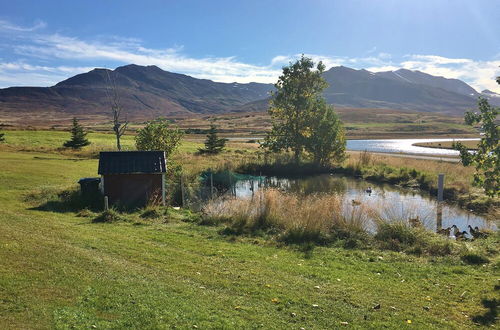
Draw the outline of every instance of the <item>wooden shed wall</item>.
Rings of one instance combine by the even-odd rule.
[[[161,201],[162,193],[162,174],[109,174],[103,176],[104,180],[104,195],[108,197],[109,203],[114,204],[119,202],[128,206],[137,205],[145,205],[150,199],[155,198]]]

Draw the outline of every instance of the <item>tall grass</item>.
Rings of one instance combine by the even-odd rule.
[[[373,247],[416,254],[439,255],[446,255],[453,252],[455,243],[426,229],[422,226],[412,226],[408,220],[414,215],[415,207],[410,205],[404,208],[364,203],[354,203],[336,195],[311,195],[305,196],[283,193],[277,190],[270,189],[257,192],[252,198],[238,199],[224,197],[208,202],[203,209],[203,224],[222,224],[226,226],[221,233],[235,235],[266,235],[288,244],[304,244],[313,243],[321,245],[340,244],[346,248]],[[419,220],[424,224],[428,220],[424,217]]]
[[[366,232],[366,212],[360,208],[356,209],[346,203],[339,196],[331,195],[318,195],[302,196],[282,193],[275,189],[259,190],[252,198],[240,199],[235,199],[224,197],[210,202],[202,209],[206,220],[210,223],[224,223],[228,225],[226,232],[237,234],[263,232],[276,234],[280,240],[290,243],[301,243],[311,241],[324,244],[334,238],[343,236],[347,233],[357,232],[362,233]]]

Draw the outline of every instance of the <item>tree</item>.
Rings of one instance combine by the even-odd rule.
[[[500,113],[500,108],[492,107],[485,98],[480,97],[478,103],[479,113],[475,112],[467,112],[465,115],[465,123],[472,126],[479,123],[484,133],[478,145],[477,151],[471,153],[464,145],[459,142],[453,144],[455,149],[459,150],[462,163],[465,166],[474,166],[476,170],[473,183],[477,186],[484,188],[486,194],[491,197],[496,196],[500,196],[500,147],[499,143],[500,133],[500,128],[496,122],[496,118]]]
[[[302,55],[301,59],[283,68],[283,72],[275,85],[276,91],[272,95],[269,113],[272,121],[272,130],[266,137],[262,147],[274,152],[286,151],[291,150],[294,155],[295,163],[299,163],[301,155],[304,151],[309,151],[317,164],[325,165],[327,161],[337,157],[343,158],[345,143],[342,126],[332,108],[327,105],[322,95],[323,91],[328,85],[322,76],[325,67],[320,60],[314,71],[314,61]],[[334,140],[324,140],[332,137]]]
[[[0,143],[3,142],[5,142],[5,134],[1,132],[0,133]]]
[[[118,150],[121,150],[121,144],[120,140],[125,132],[129,122],[125,119],[123,122],[121,116],[122,112],[122,108],[118,94],[117,90],[116,81],[114,77],[112,79],[109,73],[109,70],[106,70],[108,80],[108,84],[107,95],[111,104],[111,108],[113,117],[113,130],[115,134],[117,147]]]
[[[221,152],[222,152],[225,147],[225,146],[227,139],[223,138],[218,138],[217,133],[217,129],[215,125],[211,123],[210,129],[207,135],[207,137],[205,141],[205,148],[200,148],[199,151],[201,153],[217,154]]]
[[[138,150],[151,151],[165,151],[166,157],[169,158],[175,152],[179,145],[183,134],[181,130],[176,127],[171,128],[168,121],[164,118],[161,118],[148,122],[145,127],[139,130],[137,135],[135,138],[136,146]]]
[[[90,144],[90,141],[86,138],[87,132],[85,132],[83,128],[79,123],[76,117],[74,117],[72,122],[72,126],[70,131],[71,133],[71,139],[67,141],[63,144],[63,146],[68,148],[79,149]]]
[[[340,162],[346,159],[345,151],[346,147],[346,141],[343,126],[338,116],[334,111],[333,107],[323,102],[322,104],[318,104],[311,126],[311,135],[307,139],[306,150],[312,154],[314,163],[321,166],[326,166],[332,161]]]

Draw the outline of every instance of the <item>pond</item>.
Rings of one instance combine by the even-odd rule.
[[[238,180],[233,187],[232,194],[239,198],[249,198],[260,189],[269,188],[279,189],[280,191],[306,195],[318,193],[335,194],[342,195],[347,201],[381,210],[386,217],[401,218],[419,218],[426,227],[433,230],[450,227],[455,224],[460,230],[468,230],[468,226],[491,229],[496,230],[496,225],[493,221],[489,221],[484,217],[472,213],[457,206],[444,203],[441,206],[441,217],[438,216],[437,200],[428,195],[412,189],[386,184],[378,184],[359,179],[338,175],[322,174],[299,178],[257,177],[250,179]]]

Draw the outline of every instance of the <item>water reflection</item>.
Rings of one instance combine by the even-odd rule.
[[[306,195],[317,193],[330,193],[342,195],[348,201],[352,201],[353,205],[361,205],[371,207],[377,210],[383,218],[388,220],[418,218],[421,223],[428,228],[434,230],[450,227],[455,224],[462,230],[467,230],[467,226],[483,228],[496,229],[496,225],[492,222],[487,221],[484,217],[479,216],[453,205],[443,204],[438,206],[436,200],[426,195],[422,195],[416,190],[402,188],[387,184],[376,184],[359,179],[336,175],[320,175],[301,178],[258,177],[252,180],[243,180],[236,182],[232,194],[239,198],[250,197],[261,188],[274,188],[282,191]]]

